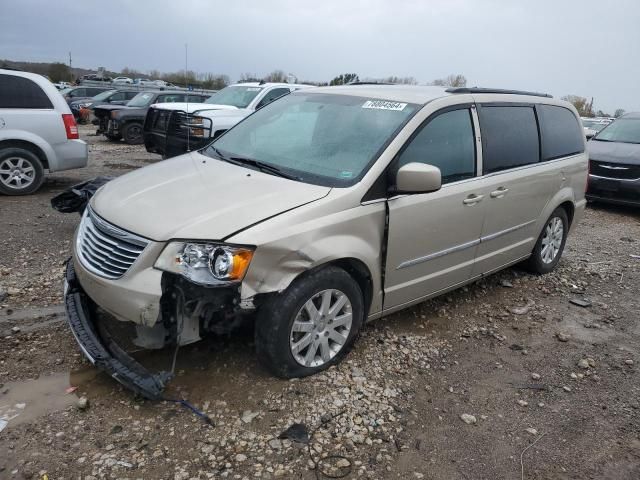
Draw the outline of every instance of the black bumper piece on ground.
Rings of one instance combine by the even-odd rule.
[[[67,264],[65,275],[65,306],[69,325],[75,338],[86,357],[98,368],[106,372],[127,388],[144,397],[151,400],[162,400],[165,384],[173,376],[168,372],[160,372],[154,375],[146,369],[123,351],[114,341],[105,329],[94,323],[91,317],[93,303],[83,290],[76,277],[72,259]]]

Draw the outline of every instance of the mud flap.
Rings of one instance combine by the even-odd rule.
[[[91,317],[90,300],[83,290],[76,277],[71,258],[67,263],[65,275],[64,291],[65,307],[69,325],[74,336],[85,356],[98,368],[106,372],[125,387],[150,400],[162,400],[165,385],[172,377],[171,373],[162,371],[156,374],[150,372],[121,349],[110,336],[106,329],[97,327]]]

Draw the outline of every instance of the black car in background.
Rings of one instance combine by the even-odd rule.
[[[109,90],[113,90],[114,88],[110,86],[100,87],[96,87],[92,86],[88,87],[82,86],[77,87],[72,87],[61,90],[60,92],[67,102],[69,104],[74,101],[78,100],[87,99],[91,98],[99,94]]]
[[[79,118],[80,110],[83,108],[92,109],[99,106],[106,105],[124,105],[136,96],[140,92],[136,90],[119,89],[117,90],[107,90],[91,98],[84,98],[71,101],[69,105],[72,112],[77,119]]]
[[[108,139],[115,140],[124,139],[127,144],[139,144],[143,143],[142,129],[146,114],[151,105],[157,103],[196,102],[204,102],[211,94],[180,91],[157,90],[159,91],[144,91],[139,93],[124,106],[114,105],[104,105],[93,108],[98,128],[97,134],[104,134]]]
[[[588,143],[588,149],[590,161],[588,187],[586,195],[588,200],[627,205],[640,206],[640,113],[628,113],[607,126],[595,135]]]

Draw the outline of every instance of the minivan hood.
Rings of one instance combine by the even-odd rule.
[[[153,105],[153,108],[158,109],[183,111],[189,113],[193,113],[200,110],[237,110],[237,108],[233,106],[225,105],[212,104],[191,102],[188,103],[184,102],[180,103],[176,102],[177,103],[157,103]]]
[[[166,241],[174,238],[208,240],[221,240],[244,228],[276,215],[322,198],[330,192],[331,188],[294,181],[238,166],[205,156],[196,151],[139,169],[113,180],[102,187],[91,200],[91,206],[98,215],[117,226],[144,237],[157,241]]]
[[[640,144],[616,142],[600,141],[591,139],[588,143],[589,160],[616,163],[620,163],[636,165],[640,165]]]

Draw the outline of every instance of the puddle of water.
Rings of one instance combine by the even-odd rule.
[[[77,399],[75,394],[65,393],[69,385],[69,373],[61,373],[48,376],[44,376],[35,380],[31,380],[7,383],[3,388],[9,388],[8,392],[0,397],[0,423],[7,422],[6,428],[10,428],[20,424],[29,422],[43,415],[64,409],[69,406],[74,404]]]

